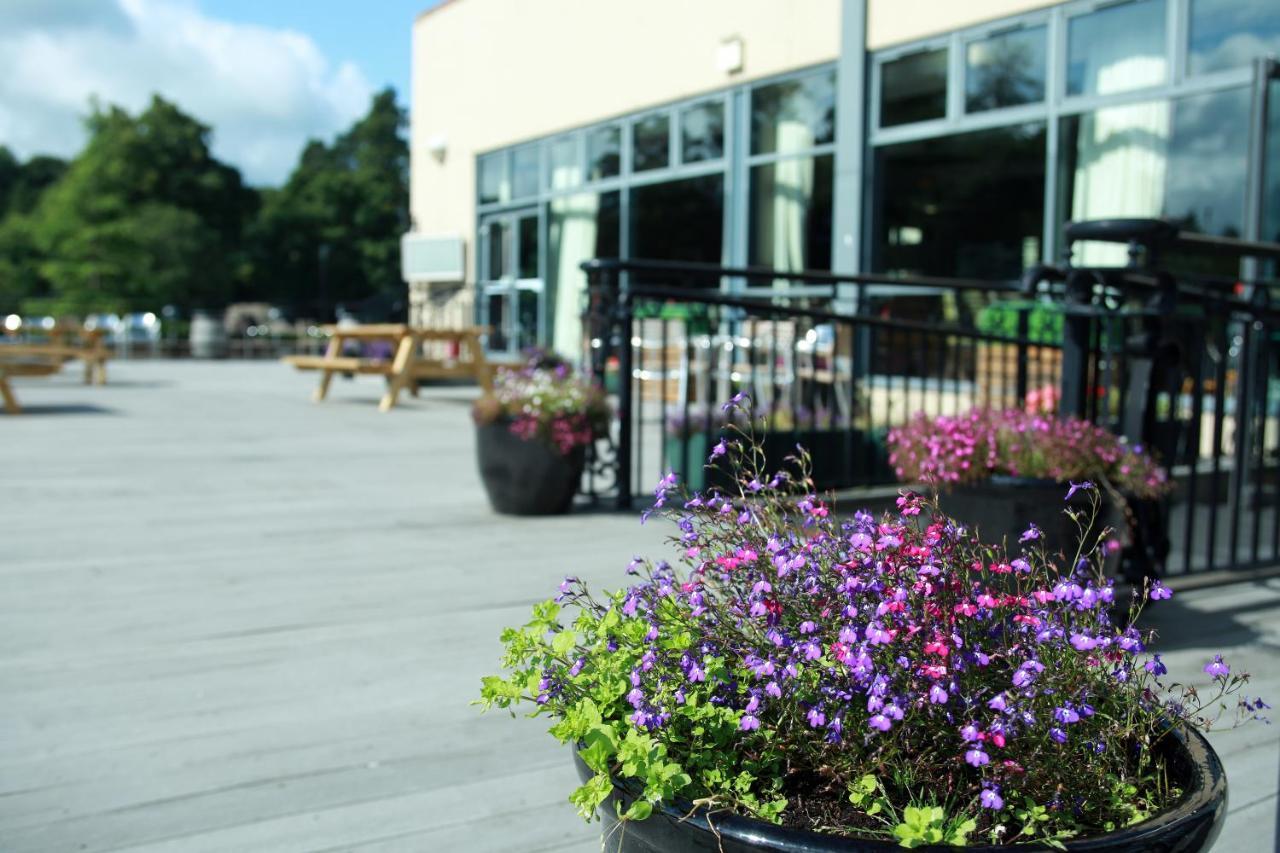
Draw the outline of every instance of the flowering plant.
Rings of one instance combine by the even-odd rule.
[[[671,475],[658,484],[655,510],[675,520],[678,564],[635,558],[627,569],[637,580],[624,590],[597,598],[578,578],[566,578],[556,599],[538,604],[528,625],[503,632],[505,675],[484,678],[480,705],[508,708],[522,703],[555,720],[550,733],[575,747],[594,775],[569,797],[587,818],[610,796],[614,777],[632,781],[644,790],[619,816],[624,820],[645,819],[656,803],[681,801],[817,831],[897,840],[906,847],[928,842],[1050,842],[1136,823],[1177,799],[1153,747],[1173,724],[1210,725],[1248,679],[1216,657],[1205,669],[1213,689],[1166,685],[1161,658],[1145,654],[1148,637],[1132,625],[1145,598],[1168,598],[1171,592],[1157,581],[1136,596],[1123,623],[1112,624],[1113,585],[1103,577],[1096,547],[1081,547],[1074,562],[1061,569],[1031,540],[1017,555],[986,547],[916,494],[903,492],[896,512],[878,520],[863,512],[843,521],[807,487],[808,458],[801,452],[790,475],[757,471],[758,450],[742,433],[718,443],[711,456],[730,460],[738,480],[734,493],[678,497]],[[1096,546],[1099,534],[1081,514],[1082,538]],[[1264,704],[1238,699],[1238,712],[1253,716]]]
[[[668,407],[665,422],[665,433],[672,438],[687,438],[692,435],[701,435],[709,432],[716,437],[732,424],[740,429],[755,428],[757,432],[788,432],[796,430],[816,430],[841,429],[851,426],[846,416],[819,402],[813,408],[803,405],[794,405],[779,399],[766,414],[758,414],[751,418],[741,408],[715,409],[700,405]]]
[[[1011,409],[1001,411],[977,408],[964,415],[931,417],[921,413],[888,434],[890,461],[901,481],[929,482],[939,486],[976,483],[997,474],[1061,482],[1092,481],[1139,498],[1157,498],[1171,489],[1166,473],[1142,447],[1128,445],[1124,440],[1087,421]]]
[[[555,448],[562,455],[567,455],[577,447],[587,445],[607,430],[609,411],[603,391],[575,376],[568,363],[556,356],[539,351],[531,351],[520,369],[500,367],[495,378],[493,393],[478,400],[473,409],[473,419],[480,425],[509,420],[511,432],[524,440],[540,440]]]

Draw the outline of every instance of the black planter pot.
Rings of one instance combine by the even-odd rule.
[[[477,427],[477,458],[480,474],[490,502],[496,512],[515,515],[546,515],[567,513],[579,487],[585,462],[585,447],[579,446],[567,456],[562,456],[541,440],[525,441],[511,432],[509,422],[500,421]]]
[[[982,483],[958,487],[940,496],[940,506],[948,515],[978,530],[983,542],[997,545],[1003,540],[1014,554],[1021,536],[1033,522],[1041,529],[1046,550],[1051,554],[1063,552],[1068,558],[1075,554],[1079,536],[1077,525],[1063,511],[1069,507],[1087,515],[1092,499],[1088,492],[1077,492],[1069,504],[1065,500],[1069,485],[1050,481],[997,475]],[[1107,526],[1120,530],[1126,529],[1124,517],[1104,493],[1092,536]]]
[[[894,842],[833,836],[786,828],[744,817],[708,813],[686,801],[656,806],[650,819],[617,825],[615,801],[627,807],[639,792],[639,786],[615,781],[613,793],[600,809],[603,826],[604,849],[610,853],[683,853],[697,851],[721,853],[753,853],[758,850],[785,853],[886,853],[903,849]],[[1074,853],[1195,853],[1209,848],[1218,835],[1227,806],[1227,783],[1223,767],[1210,745],[1198,731],[1184,728],[1171,732],[1157,747],[1173,782],[1185,791],[1179,801],[1166,811],[1145,822],[1112,833],[1065,842],[1065,849]],[[915,849],[937,853],[960,849],[981,853],[999,853],[1048,849],[1039,847],[982,845],[963,848],[932,846]],[[590,778],[592,773],[575,753],[575,765],[582,780]]]

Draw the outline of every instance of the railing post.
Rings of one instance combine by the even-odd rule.
[[[1067,276],[1064,306],[1064,323],[1060,405],[1059,412],[1061,416],[1085,417],[1088,395],[1089,354],[1091,349],[1092,323],[1093,319],[1089,312],[1093,279],[1087,272],[1072,269]]]
[[[613,329],[618,335],[620,347],[619,358],[619,436],[616,461],[618,485],[617,508],[621,510],[632,509],[634,486],[632,479],[633,372],[633,308],[628,280],[630,276],[620,275],[616,280],[616,295],[613,308]]]
[[[1017,345],[1016,380],[1016,394],[1019,405],[1025,408],[1028,391],[1029,356],[1026,341],[1029,337],[1029,317],[1031,309],[1019,307],[1017,317],[1016,334],[1019,339]]]

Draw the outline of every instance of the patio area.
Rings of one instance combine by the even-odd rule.
[[[605,511],[547,519],[500,518],[490,511],[477,476],[468,407],[476,389],[441,386],[380,415],[381,384],[374,378],[335,381],[326,404],[309,402],[315,378],[274,363],[114,362],[108,387],[81,387],[73,374],[14,383],[28,413],[0,421],[0,823],[0,849],[7,851],[307,851],[338,850],[593,851],[599,838],[566,801],[576,779],[567,752],[545,734],[546,723],[471,708],[481,675],[496,671],[501,627],[517,623],[570,572],[601,586],[617,586],[631,555],[661,552],[668,527]],[[1183,592],[1150,615],[1171,673],[1196,673],[1212,651],[1255,675],[1253,692],[1280,706],[1280,578]],[[1231,780],[1231,812],[1216,849],[1250,851],[1277,847],[1280,725],[1212,733]]]

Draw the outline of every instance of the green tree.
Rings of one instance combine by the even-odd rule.
[[[283,302],[296,312],[324,317],[332,316],[335,305],[356,303],[379,295],[390,301],[403,297],[404,287],[399,271],[399,239],[408,227],[408,148],[403,133],[406,118],[390,88],[374,96],[367,114],[329,145],[313,140],[305,147],[292,174],[282,189],[263,192],[261,216],[251,226],[249,240],[253,262],[250,290],[259,297]]]
[[[214,159],[208,145],[210,129],[157,96],[137,118],[119,108],[95,109],[88,120],[90,136],[87,146],[55,184],[44,192],[32,216],[32,235],[42,259],[38,270],[52,288],[46,311],[69,312],[154,310],[165,303],[185,308],[221,306],[232,296],[244,224],[256,205],[256,193],[243,186],[238,171]]]

